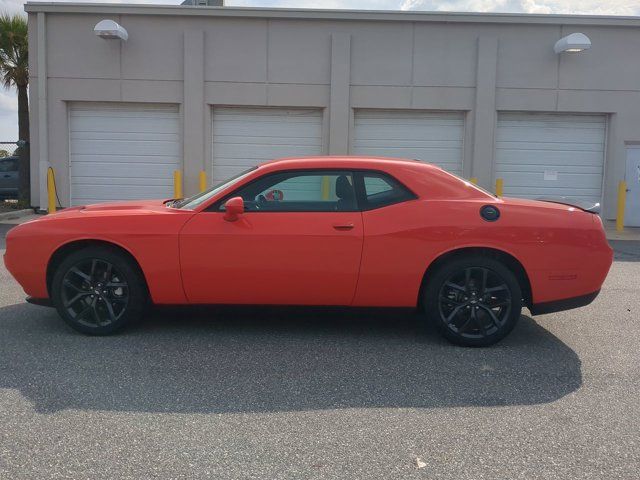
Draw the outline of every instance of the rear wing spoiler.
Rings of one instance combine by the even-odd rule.
[[[540,198],[536,198],[536,200],[541,201],[561,204],[570,206],[578,208],[584,211],[596,214],[599,214],[601,210],[600,202],[593,202],[576,199],[568,197],[542,197]]]

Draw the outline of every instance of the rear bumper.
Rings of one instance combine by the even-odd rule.
[[[533,304],[530,308],[531,313],[534,315],[540,315],[577,308],[588,305],[597,297],[601,290],[598,290],[589,294],[565,299],[541,303]]]

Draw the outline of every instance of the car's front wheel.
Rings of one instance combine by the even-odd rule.
[[[138,268],[132,264],[131,260],[117,250],[109,247],[96,246],[86,248],[71,254],[62,261],[55,271],[51,288],[52,300],[59,314],[68,325],[80,332],[92,335],[105,335],[115,332],[141,316],[146,305],[147,295],[144,280]]]
[[[512,271],[496,259],[479,256],[470,256],[456,259],[440,267],[428,278],[424,294],[424,303],[427,317],[437,328],[444,337],[453,343],[464,346],[489,346],[504,338],[514,327],[520,315],[522,306],[522,295],[519,283]]]

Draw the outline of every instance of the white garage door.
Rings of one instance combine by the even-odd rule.
[[[181,148],[178,107],[174,105],[157,105],[126,103],[75,103],[71,105],[69,120],[70,148],[71,205],[76,205],[108,201],[153,198],[170,198],[173,194],[173,171],[180,168]]]
[[[352,151],[357,155],[385,156],[415,159],[435,164],[457,175],[462,175],[464,124],[463,114],[459,112],[431,112],[411,110],[374,110],[362,109],[355,111],[355,125]]]
[[[544,196],[565,196],[597,202],[601,201],[606,124],[606,118],[601,115],[573,115],[518,113],[503,113],[498,115],[498,124],[496,136],[496,159],[495,178],[504,178],[504,195],[532,198]]]
[[[322,154],[322,113],[320,109],[292,109],[272,108],[218,107],[213,109],[212,162],[212,176],[214,184],[222,181],[260,163],[282,157],[312,156]]]

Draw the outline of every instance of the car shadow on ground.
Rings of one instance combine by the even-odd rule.
[[[578,389],[582,384],[581,363],[576,353],[529,317],[523,315],[512,335],[492,348],[474,349],[453,346],[440,339],[430,327],[420,327],[415,314],[380,312],[351,313],[269,309],[222,309],[153,311],[148,318],[119,335],[108,337],[87,337],[69,330],[58,318],[54,310],[25,304],[0,307],[0,388],[18,389],[40,413],[69,409],[147,412],[221,413],[230,412],[278,412],[342,408],[385,407],[429,408],[473,406],[525,405],[552,402]]]

